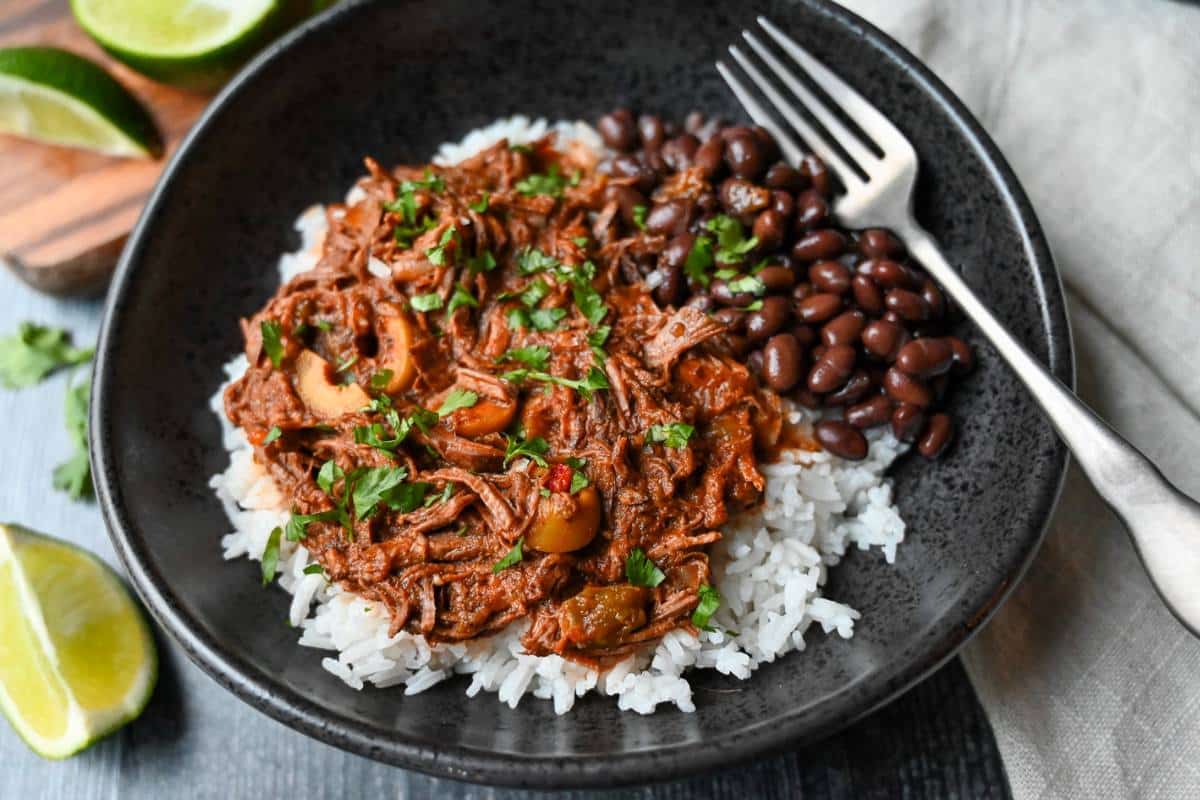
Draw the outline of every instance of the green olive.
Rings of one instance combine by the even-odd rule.
[[[589,485],[574,495],[564,492],[553,492],[547,497],[541,497],[535,518],[526,540],[526,545],[541,552],[554,553],[564,553],[581,549],[591,542],[599,529],[601,514],[599,493]]]
[[[646,589],[626,584],[617,584],[606,586],[588,586],[562,604],[559,615],[561,630],[568,640],[580,648],[597,647],[612,647],[620,644],[624,637],[647,623],[646,604],[649,595]]]

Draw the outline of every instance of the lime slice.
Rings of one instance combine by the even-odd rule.
[[[0,525],[0,708],[31,748],[46,758],[62,758],[74,754],[138,716],[150,697],[157,675],[157,655],[144,616],[114,572],[91,555],[75,547],[13,525]]]
[[[98,65],[66,51],[49,48],[23,47],[0,49],[0,131],[52,143],[86,148],[117,156],[154,156],[161,151],[161,143],[153,120],[135,98]]]
[[[194,88],[211,88],[230,76],[238,65],[298,17],[295,0],[71,0],[72,9],[81,26],[108,52],[140,72],[158,79]]]

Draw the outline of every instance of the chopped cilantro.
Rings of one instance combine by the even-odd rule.
[[[597,362],[602,362],[607,358],[607,354],[604,350],[603,347],[611,333],[611,325],[599,325],[589,332],[587,338],[588,343]]]
[[[578,282],[572,288],[574,302],[589,323],[594,326],[599,324],[608,313],[609,309],[598,291],[586,282]]]
[[[483,190],[480,200],[469,205],[470,209],[478,213],[484,213],[489,209],[490,196],[490,192]]]
[[[278,369],[281,364],[284,352],[281,339],[281,328],[278,322],[271,320],[265,320],[260,323],[260,329],[263,347],[267,354],[273,366]]]
[[[561,321],[566,315],[566,310],[559,308],[537,309],[530,310],[523,308],[514,308],[508,312],[507,321],[510,328],[515,329],[531,327],[538,331],[545,332],[556,329]]]
[[[57,466],[52,473],[52,483],[55,488],[66,492],[71,499],[78,500],[91,497],[93,490],[88,453],[88,415],[90,395],[90,386],[86,381],[67,389],[65,399],[65,424],[74,449],[73,455],[65,462]]]
[[[448,501],[453,494],[454,490],[454,483],[447,482],[441,493],[435,495],[431,495],[424,500],[423,505],[427,507]]]
[[[586,400],[590,400],[594,391],[608,389],[609,385],[605,373],[594,365],[583,379],[570,379],[557,376],[539,370],[525,369],[514,370],[502,375],[504,379],[518,383],[527,380],[532,380],[560,385],[576,390]]]
[[[550,286],[545,280],[539,277],[532,282],[520,293],[519,298],[524,305],[530,308],[536,307],[550,292]]]
[[[320,469],[318,473],[317,480],[318,485],[326,495],[333,496],[333,488],[337,481],[345,479],[345,473],[332,459],[325,462]]]
[[[728,288],[733,293],[750,293],[756,295],[760,295],[766,292],[766,288],[762,281],[758,278],[753,276],[745,276],[728,281]]]
[[[414,310],[425,312],[440,309],[443,304],[443,299],[436,293],[426,293],[428,294],[417,295],[411,298],[411,305]]]
[[[507,554],[492,567],[492,572],[496,574],[515,565],[523,560],[523,545],[524,537],[520,537]]]
[[[558,260],[536,248],[529,247],[519,252],[516,257],[516,261],[520,274],[527,275],[558,268],[561,264]]]
[[[293,513],[286,526],[286,537],[288,541],[301,541],[306,537],[308,525],[314,522],[324,522],[341,521],[341,513],[337,508],[309,515],[298,515]]]
[[[543,438],[537,437],[527,440],[519,436],[507,437],[507,446],[503,466],[507,467],[512,460],[518,457],[526,457],[543,468],[549,465],[543,456],[549,451],[549,445]]]
[[[384,368],[374,373],[371,377],[369,383],[371,388],[380,391],[384,390],[392,380],[394,376],[394,370]]]
[[[549,362],[550,350],[546,345],[535,345],[526,347],[510,349],[497,358],[497,361],[517,361],[532,369],[543,370]]]
[[[386,502],[390,509],[406,514],[428,504],[426,498],[428,491],[432,488],[432,484],[425,482],[411,482],[397,485],[387,494]]]
[[[569,492],[571,494],[575,494],[588,486],[590,482],[586,475],[581,471],[577,469],[572,471],[572,477]]]
[[[376,509],[379,503],[390,497],[390,493],[400,485],[407,475],[407,470],[403,467],[385,467],[366,468],[358,471],[351,494],[356,517],[360,520],[368,518]]]
[[[738,275],[738,270],[731,268],[718,269],[714,274],[716,278],[728,281]]]
[[[538,491],[540,496],[544,498],[548,498],[552,496],[551,490],[545,487],[541,487]]]
[[[590,241],[587,236],[581,236],[577,237],[574,237],[570,240],[579,247],[582,248],[586,248]]]
[[[516,189],[521,194],[525,196],[545,195],[557,198],[561,197],[564,189],[568,182],[561,174],[557,164],[552,164],[545,174],[532,174],[514,184]],[[578,181],[573,179],[572,186]]]
[[[458,249],[457,245],[459,241],[457,227],[452,225],[446,229],[440,238],[438,244],[433,247],[428,249],[425,254],[430,263],[441,267],[447,263],[446,247],[453,241],[456,245],[454,252],[456,254]]]
[[[744,260],[745,256],[759,244],[756,236],[746,239],[744,229],[741,223],[736,219],[727,215],[718,215],[705,223],[705,228],[716,235],[718,248],[715,254],[716,260],[722,263],[739,263]]]
[[[458,410],[466,408],[473,407],[479,400],[478,394],[469,390],[453,389],[446,397],[437,411],[439,418],[443,418]]]
[[[333,325],[330,321],[324,320],[318,320],[315,324],[318,329],[324,332],[329,332],[333,330]]]
[[[0,383],[11,389],[21,388],[38,383],[56,369],[85,363],[93,357],[94,349],[73,347],[69,333],[63,329],[44,326],[30,322],[21,322],[15,335],[0,339]]]
[[[721,605],[722,598],[718,591],[710,585],[704,584],[699,587],[699,601],[691,617],[692,623],[702,630],[709,631],[715,630],[709,624],[711,618]]]
[[[282,535],[281,527],[275,527],[270,533],[261,560],[262,584],[266,587],[275,577],[279,559],[280,540]]]
[[[646,224],[647,206],[643,204],[636,204],[633,209],[633,220],[635,225],[641,230],[645,230]]]
[[[745,306],[740,308],[741,311],[751,312],[761,310],[764,304],[763,299],[757,299]]]
[[[335,373],[340,373],[345,371],[355,364],[358,359],[358,354],[353,354],[345,359],[338,362],[335,368]]]
[[[277,426],[272,426],[268,432],[262,443],[263,447],[277,440],[281,437],[282,433],[281,429]]]
[[[696,238],[686,259],[684,267],[685,274],[696,282],[707,287],[711,281],[707,271],[714,265],[713,242],[710,237],[702,235]]]
[[[309,575],[314,574],[323,575],[324,571],[323,566],[317,563],[313,563],[308,565],[302,570],[303,574]]]
[[[632,585],[637,586],[651,588],[655,587],[662,583],[666,576],[646,555],[642,549],[634,548],[627,557],[625,568],[626,577]]]
[[[654,425],[650,427],[645,437],[647,442],[662,443],[671,448],[680,449],[687,446],[688,441],[694,432],[694,426],[686,423],[678,422],[665,425]]]
[[[456,284],[450,298],[446,311],[446,316],[449,317],[459,308],[464,306],[477,308],[479,304],[478,300],[464,287],[460,284]]]
[[[497,267],[497,263],[491,252],[486,250],[479,255],[468,258],[466,263],[470,274],[478,274],[484,272],[489,272]]]

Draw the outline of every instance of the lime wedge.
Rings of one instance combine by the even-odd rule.
[[[161,142],[152,118],[133,96],[96,64],[66,51],[50,48],[20,47],[0,49],[0,131],[52,143],[86,148],[117,156],[152,156],[161,152]]]
[[[79,751],[138,716],[150,697],[157,675],[157,655],[144,616],[114,572],[91,555],[75,547],[13,525],[0,525],[0,707],[23,739],[37,753],[48,758],[64,758]]]
[[[239,64],[298,17],[294,10],[295,0],[71,0],[72,9],[80,25],[107,51],[138,71],[157,79],[194,88],[212,88],[228,77]]]

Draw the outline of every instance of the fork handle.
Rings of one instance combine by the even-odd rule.
[[[1101,497],[1125,524],[1143,564],[1167,606],[1192,634],[1200,637],[1200,505],[1171,484],[1146,456],[1125,440],[1049,372],[983,304],[944,257],[935,241],[927,232],[915,225],[899,232],[911,252],[990,341],[1035,398]]]

